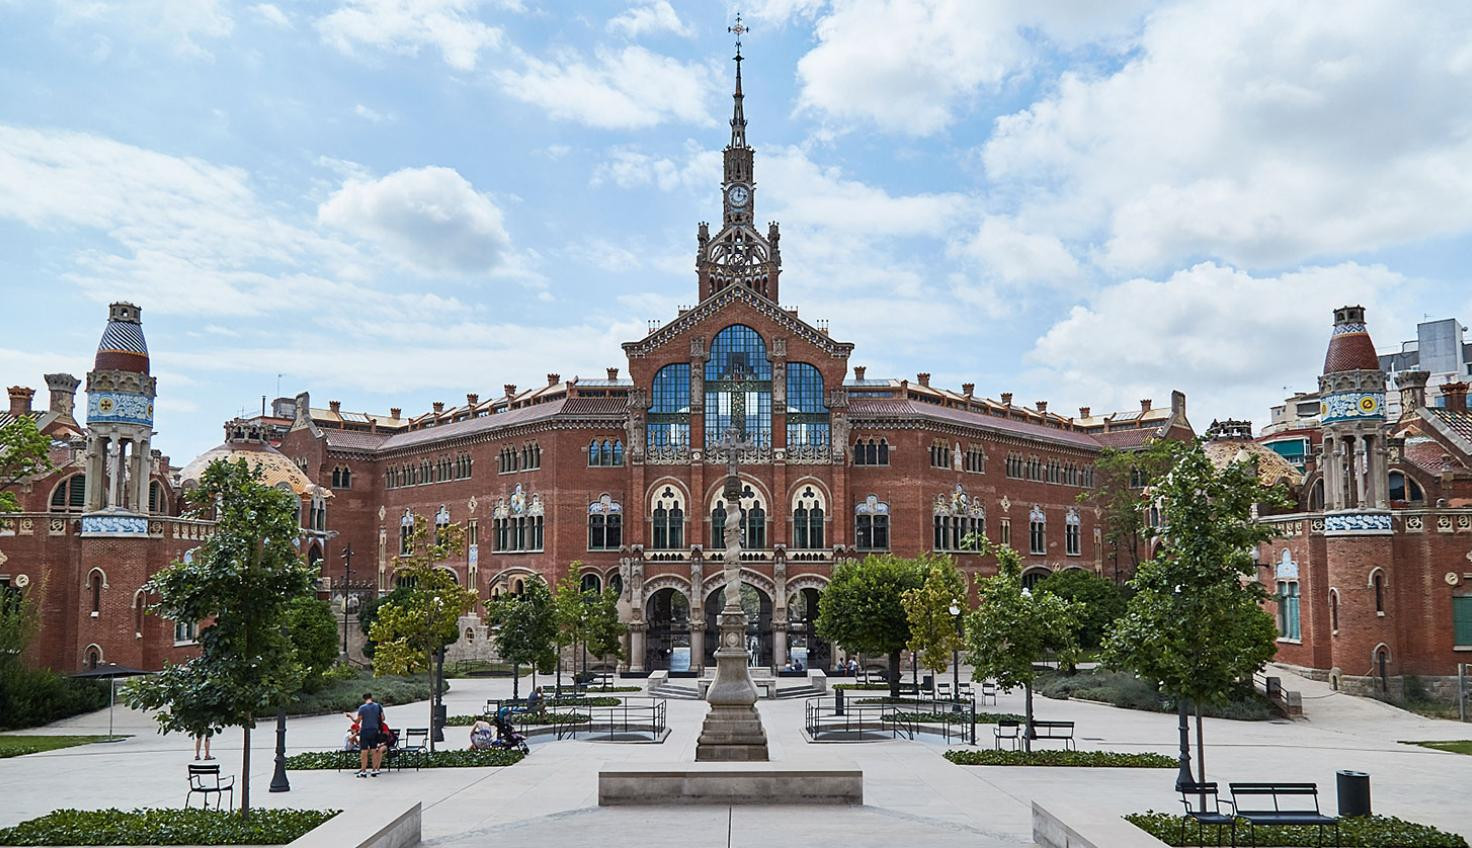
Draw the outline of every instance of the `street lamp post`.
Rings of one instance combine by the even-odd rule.
[[[269,791],[273,793],[290,791],[291,788],[286,773],[286,715],[284,705],[277,709],[276,724],[276,737],[275,768]]]
[[[344,660],[348,658],[349,644],[349,600],[351,589],[351,561],[353,553],[352,546],[348,543],[343,552],[343,557],[345,564],[345,571],[343,581],[343,630],[342,653]]]
[[[953,695],[955,699],[952,712],[961,712],[959,681],[959,644],[963,634],[963,625],[961,616],[962,610],[959,600],[954,600],[948,609],[955,621],[957,640],[957,644],[953,649]]]
[[[1178,731],[1179,735],[1179,765],[1176,786],[1178,792],[1184,785],[1193,782],[1190,749],[1187,700],[1183,695],[1177,694]],[[1179,606],[1183,598],[1183,591],[1181,586],[1177,585],[1174,589],[1173,596],[1176,606]]]

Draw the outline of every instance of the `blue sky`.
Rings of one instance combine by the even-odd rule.
[[[719,152],[729,134],[733,2],[420,0],[236,3],[208,0],[0,1],[0,382],[43,387],[43,371],[86,372],[110,299],[140,303],[159,381],[158,442],[178,463],[220,441],[220,422],[280,390],[373,411],[448,402],[624,364],[619,345],[695,299],[694,227],[719,217]],[[1184,389],[1198,430],[1216,416],[1263,418],[1284,389],[1313,386],[1334,305],[1364,302],[1379,347],[1393,348],[1424,315],[1472,319],[1472,7],[1460,2],[985,2],[977,0],[762,0],[745,4],[748,137],[757,149],[757,219],[783,223],[783,302],[853,343],[873,377],[933,372],[935,383],[1048,403],[1054,411],[1125,408]]]

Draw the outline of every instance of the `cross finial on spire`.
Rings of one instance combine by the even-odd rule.
[[[741,69],[743,58],[741,51],[742,44],[741,39],[743,34],[749,31],[738,11],[733,24],[727,30],[736,36],[736,52],[734,59],[736,66],[733,117],[731,122],[732,130],[731,146],[737,148],[745,146],[745,130],[746,122],[744,117]]]
[[[740,62],[741,36],[750,29],[744,25],[739,11],[736,15],[734,24],[728,28],[728,32],[735,34],[736,38],[737,61]]]

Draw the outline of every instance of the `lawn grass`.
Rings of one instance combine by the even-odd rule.
[[[62,809],[8,828],[0,828],[0,845],[92,845],[272,845],[289,843],[336,815],[338,810],[307,810],[268,808],[252,810],[248,819],[233,811],[190,809],[83,810]]]
[[[108,736],[62,735],[0,735],[0,759],[89,744],[109,740]]]
[[[1406,741],[1401,744],[1410,744],[1432,749],[1467,755],[1472,755],[1472,740],[1451,740],[1447,741]]]

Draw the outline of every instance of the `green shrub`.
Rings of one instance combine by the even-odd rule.
[[[428,700],[431,693],[431,685],[427,675],[373,677],[371,673],[355,669],[351,677],[344,677],[338,672],[325,676],[321,687],[317,692],[299,692],[288,706],[289,715],[318,715],[339,712],[354,712],[362,702],[363,692],[371,692],[377,702],[386,707]]]
[[[420,765],[425,768],[500,767],[513,765],[521,760],[525,755],[518,751],[497,749],[485,750],[451,749],[426,753]],[[293,770],[311,770],[336,769],[348,764],[355,768],[359,762],[358,752],[330,751],[300,753],[287,757],[286,768]]]
[[[1175,712],[1175,702],[1132,673],[1099,669],[1066,674],[1055,672],[1044,672],[1039,675],[1034,687],[1036,693],[1055,699],[1075,698],[1105,702],[1122,708],[1156,712]],[[1207,717],[1249,721],[1269,720],[1280,717],[1274,706],[1264,697],[1258,694],[1249,684],[1243,687],[1232,700],[1224,704],[1204,706],[1202,712]]]
[[[1464,838],[1432,827],[1392,817],[1372,816],[1341,819],[1340,828],[1342,848],[1467,848],[1468,844]],[[1193,821],[1186,828],[1187,842],[1179,841],[1183,816],[1150,811],[1145,813],[1125,815],[1126,820],[1171,846],[1193,845],[1196,833]],[[1306,826],[1287,827],[1259,825],[1256,829],[1257,844],[1293,848],[1317,845],[1317,828]],[[1247,826],[1246,821],[1238,822],[1239,837]]]
[[[909,722],[932,723],[963,724],[969,721],[969,713],[896,711],[885,715],[884,719],[888,721],[896,720]],[[980,724],[995,724],[1001,721],[1013,721],[1022,722],[1024,717],[1016,714],[1004,713],[976,712],[975,721]]]
[[[1028,752],[1011,750],[953,749],[945,752],[944,757],[956,765],[981,766],[1030,766],[1120,768],[1177,768],[1178,762],[1175,758],[1155,753],[1128,753],[1104,751],[1039,750]]]
[[[237,812],[193,809],[138,809],[128,812],[116,809],[92,810],[64,809],[0,830],[0,844],[21,846],[42,845],[256,845],[289,843],[336,815],[338,810],[264,809],[253,810],[248,818],[242,818]]]
[[[68,678],[48,669],[32,669],[13,662],[0,665],[0,729],[20,729],[40,726],[69,717],[105,708],[109,704],[107,681]]]
[[[879,691],[886,691],[890,688],[888,684],[882,683],[834,683],[831,688],[838,690],[856,690]]]
[[[320,691],[327,683],[327,673],[338,664],[339,633],[337,621],[332,612],[330,604],[310,594],[293,598],[286,610],[285,626],[295,650],[296,658],[304,670],[303,691],[310,693]]]

